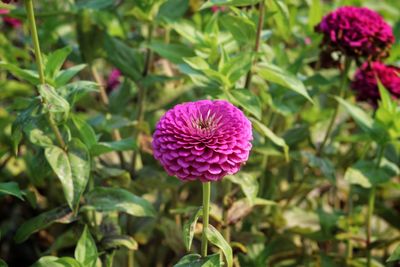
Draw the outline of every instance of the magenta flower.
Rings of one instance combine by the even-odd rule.
[[[400,98],[400,68],[393,66],[386,65],[380,62],[374,62],[370,63],[366,62],[357,70],[355,75],[354,80],[351,85],[352,89],[356,91],[357,99],[361,101],[367,101],[376,106],[377,103],[380,98],[380,95],[377,83],[376,77],[378,77],[381,82],[394,98]]]
[[[391,26],[387,24],[379,14],[367,8],[353,7],[341,7],[325,16],[320,23],[314,29],[323,34],[323,40],[321,46],[330,53],[338,51],[345,55],[353,57],[367,57],[373,59],[380,59],[388,56],[389,50],[394,41],[394,37]]]
[[[107,91],[111,91],[115,89],[120,85],[121,81],[121,73],[119,69],[113,68],[108,78],[107,83]]]
[[[189,102],[177,105],[166,113],[157,124],[153,139],[154,156],[163,166],[169,175],[176,176],[182,180],[194,180],[198,179],[203,182],[214,181],[221,180],[226,174],[233,174],[239,171],[241,165],[247,161],[251,147],[252,133],[252,129],[250,121],[246,118],[243,112],[228,102],[223,100],[201,100],[194,102]]]
[[[14,28],[20,27],[22,24],[21,20],[15,18],[7,17],[9,16],[4,16],[3,19],[3,20],[5,24]],[[10,11],[6,9],[0,9],[0,15],[3,15],[8,14]]]

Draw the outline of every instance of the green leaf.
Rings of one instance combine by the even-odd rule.
[[[187,46],[180,44],[167,44],[160,42],[152,42],[149,46],[149,48],[161,56],[176,64],[180,64],[184,62],[183,58],[187,57],[191,57],[195,56],[195,55],[192,49]]]
[[[83,0],[85,1],[80,1],[75,5],[80,9],[93,9],[98,10],[107,8],[113,5],[113,1],[105,0]]]
[[[226,259],[226,262],[228,267],[232,267],[233,265],[233,256],[232,249],[222,236],[218,231],[218,230],[211,225],[210,224],[206,231],[206,235],[208,240],[213,244],[222,250],[223,253]]]
[[[213,254],[203,258],[198,254],[190,254],[181,258],[179,262],[173,266],[176,267],[219,267],[221,266],[220,259],[220,255],[218,254]]]
[[[138,80],[143,76],[141,75],[143,68],[143,61],[141,53],[135,49],[130,47],[123,42],[113,37],[106,35],[105,40],[105,49],[107,53],[107,59],[126,76],[127,76],[134,80]]]
[[[231,33],[234,38],[239,44],[252,43],[253,43],[256,35],[256,27],[253,21],[246,17],[242,17],[230,15],[227,15],[220,18],[219,21],[222,25],[225,28]]]
[[[85,197],[87,205],[83,208],[91,210],[91,209],[102,212],[116,212],[114,211],[124,212],[134,216],[143,217],[149,216],[150,217],[154,217],[156,214],[156,212],[151,204],[146,200],[137,196],[130,192],[124,189],[116,188],[98,187],[88,193]]]
[[[115,151],[125,151],[134,150],[137,148],[135,140],[132,138],[128,138],[117,141],[107,142],[100,142],[92,146],[90,150],[91,154],[91,155],[96,156],[106,153],[112,152]]]
[[[339,97],[335,97],[338,102],[347,110],[360,128],[364,131],[368,133],[372,133],[373,123],[373,119],[366,113],[360,108],[354,105]]]
[[[97,92],[98,90],[98,84],[88,81],[76,81],[78,82],[73,82],[66,85],[57,89],[57,92],[69,102],[71,106],[80,99],[86,94],[92,92]]]
[[[96,244],[88,229],[89,228],[85,225],[84,229],[75,249],[75,253],[74,254],[76,259],[84,266],[91,267],[95,267],[97,262],[98,254]]]
[[[1,259],[0,260],[0,267],[8,267],[7,263]]]
[[[55,83],[56,87],[60,87],[65,85],[66,84],[75,76],[87,66],[86,64],[79,64],[64,70],[60,71],[55,78]]]
[[[252,122],[255,129],[266,137],[278,146],[282,147],[284,151],[286,161],[289,161],[289,152],[288,154],[289,148],[284,139],[279,137],[274,133],[266,126],[260,122],[252,118],[250,118],[251,122]]]
[[[85,267],[82,265],[76,260],[70,257],[64,257],[60,258],[53,256],[45,256],[43,257],[42,257],[34,264],[31,267],[79,267]]]
[[[183,16],[186,12],[189,6],[189,2],[186,0],[168,0],[170,1],[165,1],[160,7],[159,11],[157,15],[157,18],[165,18],[169,20],[176,20]]]
[[[121,247],[124,247],[130,250],[137,250],[138,248],[138,244],[136,240],[129,236],[123,235],[110,235],[105,237],[101,240],[101,244],[104,249],[107,250],[113,249],[117,249]]]
[[[282,36],[285,40],[288,40],[290,35],[291,30],[290,23],[290,17],[289,10],[287,6],[284,1],[280,0],[271,0],[273,1],[269,1],[269,11],[273,13],[273,18],[275,21],[278,31]]]
[[[400,261],[400,245],[398,245],[395,250],[394,250],[390,256],[387,260],[386,262],[399,261]]]
[[[47,111],[51,113],[57,113],[62,114],[63,119],[67,118],[68,114],[70,110],[70,106],[68,102],[56,92],[54,88],[53,88],[48,85],[39,85],[38,88],[40,94],[43,98],[45,101],[44,105],[46,110]]]
[[[72,51],[72,47],[68,46],[57,50],[50,54],[47,58],[47,62],[45,68],[45,76],[51,79],[54,79],[57,73],[58,73],[67,57]]]
[[[234,100],[233,102],[235,102],[245,109],[247,111],[253,115],[258,119],[260,120],[261,118],[261,103],[259,99],[259,98],[250,91],[246,89],[239,89],[235,90],[232,90],[228,92],[233,96]]]
[[[89,149],[98,142],[97,141],[96,135],[93,129],[87,122],[75,115],[74,114],[71,118],[74,125],[79,134],[80,138],[83,142]]]
[[[5,194],[12,195],[20,199],[20,200],[24,200],[23,197],[23,195],[19,188],[18,184],[15,182],[8,182],[6,183],[0,183],[0,197],[1,195],[1,194]]]
[[[236,7],[245,6],[254,5],[258,3],[261,0],[210,0],[208,1],[202,5],[200,9],[211,8],[209,7],[216,6],[238,6]]]
[[[308,93],[304,85],[296,76],[291,73],[286,71],[275,65],[266,62],[262,62],[257,65],[257,72],[260,76],[268,81],[272,82],[294,91],[298,93],[303,96],[311,102],[313,102]]]
[[[257,196],[259,188],[259,185],[255,176],[256,175],[246,172],[242,171],[233,175],[229,175],[225,177],[227,179],[236,184],[240,186],[244,194],[251,204],[253,204]]]
[[[195,227],[197,223],[198,219],[202,214],[202,207],[199,207],[192,215],[188,221],[184,224],[183,229],[183,238],[185,246],[188,252],[189,251],[190,251],[191,246],[194,235]]]
[[[78,207],[80,199],[86,187],[90,174],[90,159],[89,154],[84,144],[83,144],[77,139],[73,139],[68,145],[68,153],[56,146],[52,146],[45,149],[45,155],[50,165],[60,180],[62,185],[67,202],[71,209],[76,210]]]
[[[312,168],[316,168],[320,169],[325,176],[327,178],[333,183],[334,183],[336,179],[336,175],[334,166],[330,160],[328,159],[318,157],[309,152],[305,151],[301,152],[301,153],[304,157],[308,159],[308,165],[312,167]]]
[[[4,69],[8,71],[14,76],[19,79],[24,80],[28,82],[33,85],[38,85],[39,83],[39,76],[36,72],[29,70],[21,69],[15,65],[10,63],[2,62],[0,62],[0,69]]]
[[[199,57],[192,57],[188,58],[183,58],[183,61],[186,63],[192,68],[196,70],[205,70],[210,69],[210,67],[209,65],[203,58]]]
[[[323,13],[322,8],[322,4],[320,0],[311,0],[308,17],[308,26],[310,31],[313,31],[314,27],[321,21]]]
[[[369,188],[375,186],[388,181],[397,174],[388,166],[384,166],[376,167],[376,164],[373,162],[361,160],[352,166],[347,169],[343,178],[351,184],[356,184],[361,186],[365,188]]]
[[[69,207],[59,207],[41,214],[36,217],[30,219],[23,223],[18,229],[14,238],[17,243],[21,243],[28,239],[30,235],[40,230],[48,227],[54,223],[58,223],[67,224],[75,220],[73,213]]]

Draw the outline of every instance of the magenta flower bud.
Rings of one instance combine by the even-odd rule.
[[[322,49],[331,52],[340,52],[346,56],[355,57],[366,57],[372,59],[378,59],[387,57],[390,49],[395,40],[391,26],[387,24],[379,14],[367,8],[353,7],[341,7],[325,16],[319,24],[315,28],[316,32],[323,33]]]
[[[107,83],[107,91],[111,91],[115,89],[120,85],[121,81],[121,73],[119,69],[113,68],[108,78]]]
[[[189,102],[177,105],[166,113],[157,124],[152,143],[155,157],[162,165],[169,175],[176,176],[180,179],[185,181],[198,179],[203,182],[214,181],[221,180],[226,174],[233,174],[239,171],[240,167],[247,161],[252,145],[252,128],[251,123],[246,117],[241,110],[224,100],[201,100],[194,102]]]
[[[381,82],[384,86],[394,98],[400,98],[400,68],[394,66],[386,65],[380,62],[374,62],[370,63],[366,62],[356,71],[354,79],[351,85],[352,89],[356,92],[357,98],[360,101],[365,101],[369,102],[375,106],[380,98],[380,94],[376,77],[378,77]]]
[[[3,19],[3,20],[5,24],[14,28],[17,28],[21,26],[22,24],[21,20],[15,18],[7,17],[9,16],[4,16]],[[8,14],[10,11],[6,9],[0,9],[0,15],[3,15]]]

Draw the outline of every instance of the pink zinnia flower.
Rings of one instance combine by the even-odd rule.
[[[20,27],[22,24],[21,20],[15,18],[7,17],[9,16],[4,16],[3,21],[8,25],[14,28]],[[0,9],[0,15],[4,15],[9,13],[10,11],[6,9]]]
[[[387,57],[391,46],[394,42],[394,36],[391,26],[387,24],[379,14],[367,8],[353,7],[341,7],[325,16],[320,23],[314,29],[323,34],[323,40],[321,46],[326,50],[330,52],[339,51],[345,55],[353,57],[366,57],[376,59]]]
[[[201,101],[183,103],[178,105],[166,112],[157,124],[152,143],[155,157],[163,166],[169,175],[176,176],[182,180],[194,180],[198,179],[203,182],[221,180],[226,174],[233,174],[239,171],[241,165],[247,161],[251,147],[252,133],[252,129],[250,121],[246,118],[243,112],[228,102],[223,100],[199,100]]]
[[[212,6],[211,9],[212,12],[215,13],[219,11],[223,12],[224,10],[225,12],[226,8],[225,6]]]
[[[352,89],[356,91],[357,99],[361,101],[368,101],[375,106],[380,98],[380,95],[377,82],[376,77],[378,77],[384,86],[394,98],[400,98],[400,68],[394,66],[386,65],[380,62],[374,62],[370,63],[366,62],[357,70],[355,76],[354,80],[351,85]]]
[[[107,90],[110,91],[114,90],[115,89],[120,85],[121,81],[121,73],[119,69],[113,68],[108,78],[107,85]]]

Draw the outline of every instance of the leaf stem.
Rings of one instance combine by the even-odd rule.
[[[28,22],[30,29],[34,48],[35,56],[39,77],[40,84],[44,85],[46,84],[42,59],[41,55],[40,44],[37,31],[34,9],[33,4],[33,0],[25,0],[25,7],[27,12]],[[62,137],[62,135],[56,124],[53,117],[52,117],[51,113],[48,113],[47,117],[50,127],[54,133],[58,143],[62,149],[66,150],[66,145]]]
[[[370,267],[371,265],[372,252],[370,247],[371,241],[371,237],[372,233],[371,228],[371,221],[374,210],[376,195],[376,188],[373,184],[369,193],[368,202],[368,207],[366,231],[367,241],[366,239],[367,259],[367,267]],[[378,155],[376,165],[375,167],[378,168],[380,167],[380,164],[382,160],[384,152],[384,147],[383,145],[379,148],[378,153]]]
[[[211,187],[211,183],[209,182],[204,182],[203,184],[202,182],[203,196],[203,217],[202,215],[203,221],[202,238],[201,249],[201,253],[202,257],[206,257],[207,255],[207,241],[208,243],[206,232],[208,228],[209,224],[209,215],[210,201]]]
[[[92,75],[96,83],[98,84],[99,88],[100,99],[103,104],[106,108],[108,112],[109,104],[109,99],[104,86],[104,83],[95,66],[93,63],[90,67]],[[120,141],[122,138],[119,130],[115,128],[112,132],[112,139],[115,141]],[[120,151],[115,153],[117,153],[122,169],[123,167],[124,169],[126,165],[125,160],[123,153]]]
[[[256,40],[254,48],[254,52],[256,53],[259,51],[261,36],[263,26],[264,22],[265,14],[265,0],[261,0],[259,6],[259,13],[257,29],[256,36]],[[245,82],[245,88],[249,89],[251,82],[252,76],[252,72],[251,67],[247,74]]]
[[[338,114],[339,108],[339,103],[336,103],[336,106],[333,114],[329,123],[328,128],[326,132],[323,140],[320,146],[317,151],[317,155],[322,155],[324,146],[325,146],[333,128],[334,123]],[[342,98],[345,92],[345,88],[347,83],[347,78],[348,74],[351,64],[351,60],[348,56],[345,59],[345,66],[343,71],[342,72],[340,86],[340,91],[339,96]]]

